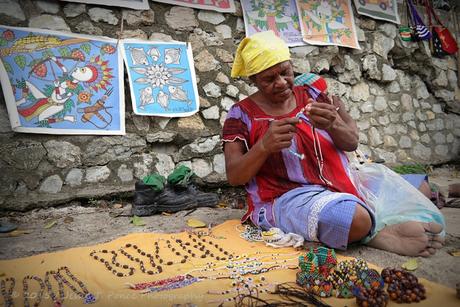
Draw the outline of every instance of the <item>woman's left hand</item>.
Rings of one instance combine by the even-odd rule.
[[[305,108],[305,113],[310,120],[311,124],[316,128],[326,130],[330,129],[333,125],[336,120],[339,116],[338,112],[338,108],[333,104],[320,102],[316,102],[312,99],[309,99],[309,103]]]

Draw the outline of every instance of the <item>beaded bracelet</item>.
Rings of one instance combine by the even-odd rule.
[[[418,302],[426,298],[426,291],[423,285],[418,280],[416,276],[409,272],[397,269],[386,268],[382,270],[382,276],[384,280],[388,285],[387,291],[391,299],[399,303],[407,303]]]
[[[301,271],[297,273],[296,278],[297,283],[311,292],[322,297],[327,297],[332,295],[333,285],[327,278],[337,262],[335,250],[324,247],[318,247],[314,248],[310,248],[309,252],[304,257],[303,255],[299,256],[299,266]]]
[[[379,307],[385,307],[389,300],[389,295],[385,292],[383,288],[379,287],[375,288],[367,289],[358,286],[353,288],[353,293],[356,298],[356,302],[359,307],[368,307],[372,306]]]
[[[332,283],[327,280],[321,276],[314,277],[305,272],[297,272],[296,277],[296,283],[306,289],[310,292],[321,297],[328,297],[332,295],[333,288]]]

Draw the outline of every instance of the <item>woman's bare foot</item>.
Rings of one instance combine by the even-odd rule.
[[[407,256],[418,256],[427,257],[435,254],[437,250],[441,248],[444,242],[443,238],[439,234],[442,230],[442,225],[435,223],[426,223],[412,221],[403,223],[387,226],[382,229],[368,244],[369,246]]]

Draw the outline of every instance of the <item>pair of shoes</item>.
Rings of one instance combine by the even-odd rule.
[[[156,191],[141,181],[135,183],[135,191],[134,200],[132,208],[132,214],[138,216],[146,216],[155,214],[161,212],[178,212],[178,211],[194,209],[200,207],[215,207],[218,203],[218,196],[214,193],[206,193],[199,191],[195,185],[190,184],[185,187],[172,187],[168,185],[161,191]]]

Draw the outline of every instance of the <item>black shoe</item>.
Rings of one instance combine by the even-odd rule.
[[[167,186],[165,188],[162,192],[156,192],[139,180],[136,184],[136,188],[132,210],[132,215],[143,216],[152,215],[159,212],[176,212],[184,210],[188,210],[200,207],[215,207],[218,203],[218,196],[214,193],[205,193],[198,190],[195,186],[190,184],[185,188],[178,187],[174,188]]]
[[[135,184],[134,205],[141,205],[139,206],[147,205],[151,205],[155,203],[155,201],[156,197],[162,192],[158,192],[154,190],[148,185],[146,184],[142,181],[137,181]]]

